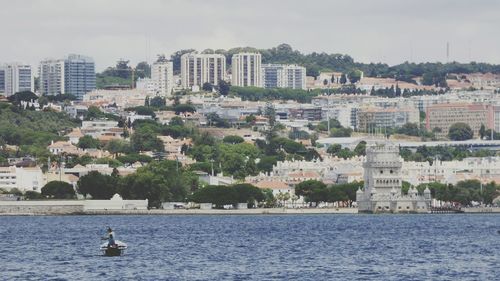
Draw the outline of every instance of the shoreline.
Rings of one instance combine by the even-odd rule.
[[[307,214],[358,214],[357,208],[320,209],[294,209],[272,208],[267,209],[261,208],[256,209],[234,209],[230,210],[214,209],[203,210],[197,209],[180,209],[166,210],[162,209],[144,210],[90,210],[71,212],[45,211],[41,212],[6,212],[0,213],[0,216],[30,216],[71,215],[87,215],[91,216],[96,215],[172,215],[252,215],[284,215]]]
[[[58,216],[65,215],[69,216],[80,215],[86,216],[105,215],[154,215],[158,216],[165,215],[184,215],[188,216],[193,215],[300,215],[329,214],[339,215],[354,214],[358,214],[357,208],[314,208],[294,209],[272,208],[267,209],[261,208],[254,209],[233,209],[229,210],[213,209],[204,210],[198,209],[176,209],[166,210],[162,209],[144,210],[81,210],[72,212],[57,210],[50,210],[35,212],[23,211],[5,212],[1,212],[0,216]],[[490,207],[488,208],[463,208],[464,212],[461,214],[496,214],[500,213],[500,207]]]

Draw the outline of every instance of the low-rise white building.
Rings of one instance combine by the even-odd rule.
[[[28,191],[28,190],[40,192],[42,187],[44,186],[43,174],[40,167],[21,167],[11,166],[9,167],[0,167],[0,188],[5,188],[3,189],[9,190],[13,188],[16,188],[22,191]]]

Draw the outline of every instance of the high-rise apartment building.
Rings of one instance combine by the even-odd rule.
[[[173,74],[173,62],[166,60],[159,60],[152,64],[151,69],[151,80],[153,92],[157,95],[164,96],[168,96],[172,94],[172,90],[174,85]]]
[[[0,94],[5,94],[5,66],[1,66],[0,64]]]
[[[65,65],[64,60],[45,60],[40,63],[39,68],[39,87],[41,95],[52,95],[65,94]]]
[[[225,80],[226,68],[226,60],[224,55],[218,54],[205,54],[189,53],[181,56],[181,84],[183,88],[189,88],[196,86],[202,87],[204,83],[209,83],[213,85],[218,85],[220,81]]]
[[[249,86],[262,87],[261,62],[261,54],[257,53],[240,53],[232,55],[232,85],[244,87]]]
[[[95,65],[93,59],[89,57],[79,55],[71,54],[64,60],[65,66],[65,87],[66,93],[76,96],[78,100],[82,100],[84,95],[89,92],[96,88],[96,84]]]
[[[73,54],[62,60],[46,60],[41,62],[39,67],[40,85],[40,92],[46,95],[69,94],[76,96],[78,100],[82,100],[84,95],[96,88],[95,63],[91,58]]]
[[[17,64],[7,64],[0,67],[0,92],[6,96],[10,96],[18,92],[26,91],[30,91],[34,92],[34,76],[30,65]]]
[[[306,71],[305,67],[300,66],[296,65],[276,64],[262,64],[262,84],[264,88],[283,88],[302,89],[306,90]]]

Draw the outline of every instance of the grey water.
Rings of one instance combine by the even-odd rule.
[[[494,214],[474,215],[456,215],[289,215],[229,216],[80,216],[0,217],[0,280],[500,280],[500,215]],[[114,228],[117,239],[129,244],[129,248],[123,257],[103,257],[98,249],[108,224]]]

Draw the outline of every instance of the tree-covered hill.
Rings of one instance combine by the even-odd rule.
[[[78,125],[77,121],[73,120],[65,113],[49,111],[43,111],[23,110],[18,107],[8,103],[0,103],[0,146],[3,146],[4,144],[20,146],[19,156],[25,155],[40,156],[47,153],[46,148],[52,140],[60,140],[65,133]],[[7,156],[3,154],[1,158]]]

